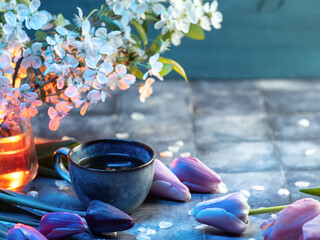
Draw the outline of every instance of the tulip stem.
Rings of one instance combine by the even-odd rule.
[[[278,206],[263,208],[253,209],[249,210],[249,215],[256,215],[269,213],[273,213],[281,211],[283,209],[289,205],[281,205],[283,206]]]

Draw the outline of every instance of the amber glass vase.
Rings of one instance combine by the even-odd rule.
[[[30,119],[26,118],[22,118],[14,116],[11,116],[1,123],[0,136],[0,188],[12,190],[20,190],[34,179],[37,173],[38,166],[32,128]]]

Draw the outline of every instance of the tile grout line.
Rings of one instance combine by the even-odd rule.
[[[285,181],[286,188],[289,189],[289,187],[286,175],[284,168],[284,166],[278,147],[276,143],[277,143],[274,133],[271,123],[270,116],[263,92],[261,90],[257,85],[257,81],[255,81],[255,85],[258,92],[261,100],[263,104],[263,107],[266,114],[269,131],[270,136],[272,141],[273,147],[274,145],[276,155],[278,159],[280,166],[280,170],[283,177]],[[290,202],[292,203],[292,198],[290,193],[288,197]]]
[[[190,81],[187,85],[189,94],[188,100],[188,104],[190,119],[192,127],[192,132],[193,136],[192,137],[192,141],[195,147],[196,152],[196,156],[198,159],[198,145],[196,139],[196,131],[194,117],[194,100],[192,87],[192,83]],[[202,230],[202,236],[203,240],[207,239],[206,238],[206,235],[204,230]],[[203,200],[203,197],[201,193],[200,195],[200,202],[204,201]]]

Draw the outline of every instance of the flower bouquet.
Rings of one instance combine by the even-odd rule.
[[[48,114],[50,118],[49,129],[55,131],[72,108],[80,108],[80,115],[85,115],[88,109],[98,102],[105,102],[115,89],[126,90],[133,84],[138,86],[141,103],[152,94],[152,85],[156,79],[163,80],[164,76],[174,70],[187,80],[186,73],[176,61],[159,56],[168,50],[170,45],[178,46],[184,36],[199,40],[204,38],[204,30],[210,31],[212,26],[217,29],[221,28],[222,15],[217,9],[218,5],[217,1],[203,3],[202,0],[108,0],[98,9],[94,9],[85,17],[80,7],[72,22],[60,14],[56,16],[45,10],[40,10],[40,0],[15,0],[7,1],[1,0],[0,5],[1,16],[0,21],[0,125],[17,117],[27,118],[34,117],[38,112],[38,107],[45,104],[49,107]],[[148,34],[151,27],[159,31],[159,35],[154,39],[149,39]]]

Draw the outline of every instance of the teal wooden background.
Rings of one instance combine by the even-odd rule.
[[[181,46],[176,48],[172,47],[167,56],[177,60],[185,69],[189,78],[201,79],[206,78],[220,79],[245,78],[316,78],[320,76],[320,0],[314,0],[228,0],[220,0],[220,10],[224,15],[223,29],[207,32],[205,41],[193,41],[185,38]],[[92,9],[99,6],[103,1],[99,0],[42,0],[42,9],[47,9],[54,13],[62,12],[66,17],[76,12],[75,7],[79,6],[87,13]],[[169,77],[176,77],[174,74]]]

